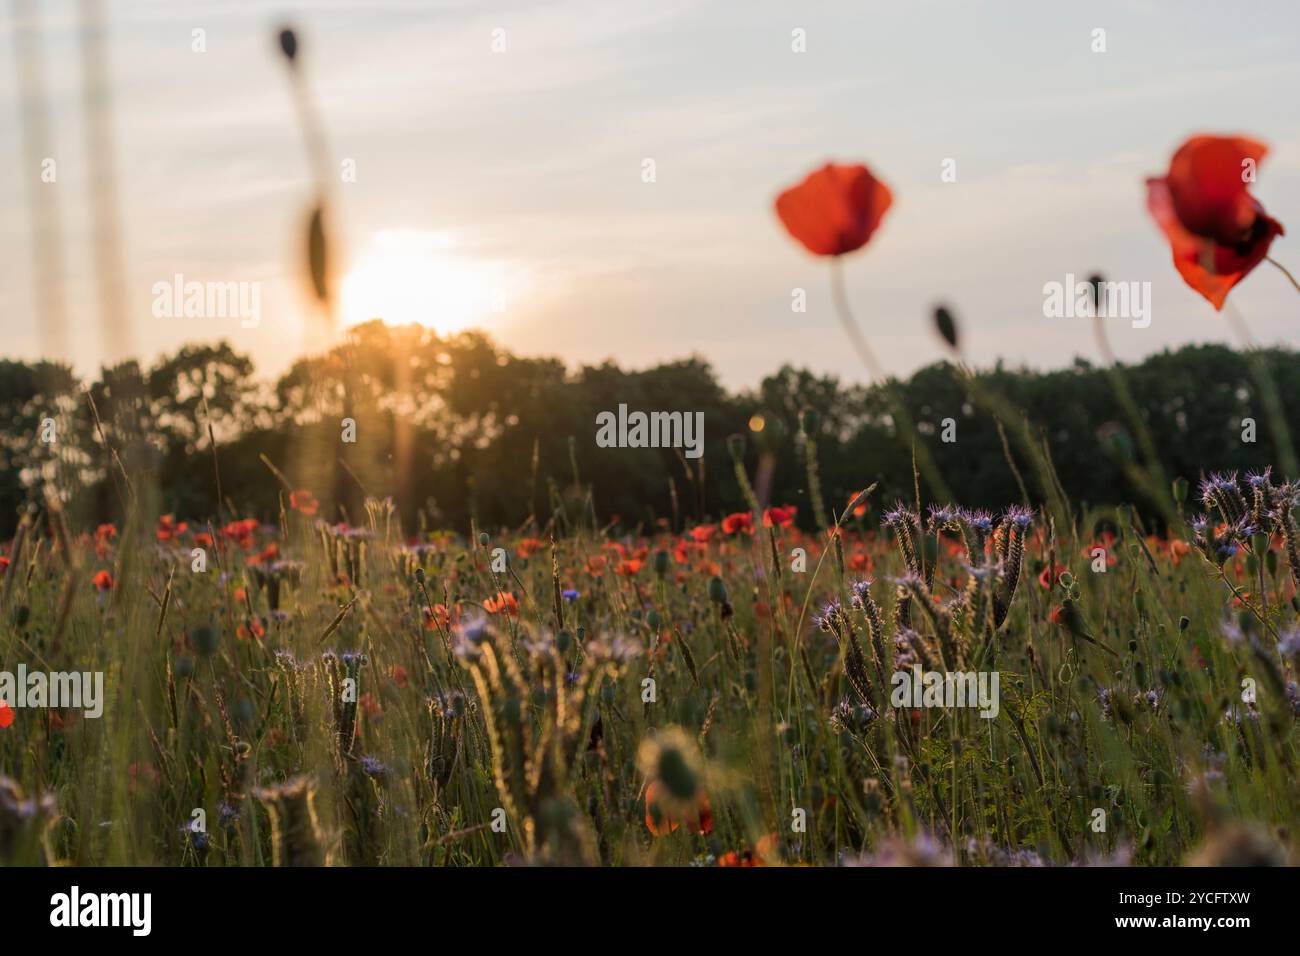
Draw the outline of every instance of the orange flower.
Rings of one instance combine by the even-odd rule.
[[[734,534],[741,531],[748,533],[752,532],[752,514],[748,512],[740,512],[728,515],[723,520],[721,526],[724,533],[729,534]]]
[[[621,561],[616,568],[616,573],[625,577],[631,577],[640,571],[644,563],[642,560],[631,559]]]
[[[110,547],[111,542],[117,535],[117,531],[114,525],[110,523],[99,524],[95,532],[96,553],[97,557],[101,559],[105,558]]]
[[[111,590],[114,586],[114,581],[108,570],[101,570],[92,577],[92,583],[97,590],[101,592]]]
[[[250,565],[259,565],[269,563],[275,560],[278,555],[278,546],[273,542],[257,555],[248,558],[246,563]]]
[[[776,212],[788,232],[810,252],[819,256],[839,256],[856,250],[867,243],[892,203],[891,191],[863,165],[842,165],[828,164],[809,175],[799,184],[781,193],[775,203]]]
[[[602,576],[606,568],[608,559],[603,554],[587,558],[586,569],[592,576],[598,577]]]
[[[520,541],[518,548],[518,555],[522,558],[526,558],[540,551],[546,547],[546,543],[544,540],[535,538],[525,538]]]
[[[424,624],[424,630],[435,630],[441,627],[446,628],[451,620],[451,612],[446,605],[439,603],[430,608],[426,606],[423,608]]]
[[[518,602],[513,593],[501,591],[493,598],[489,598],[483,601],[482,605],[489,613],[496,614],[504,611],[512,617],[518,615]]]
[[[659,781],[650,781],[646,791],[646,824],[653,836],[661,836],[676,831],[683,821],[666,810],[663,805],[669,801],[659,790]],[[706,794],[700,790],[697,799],[697,805],[694,812],[688,812],[685,821],[688,831],[694,834],[709,834],[713,828],[713,817],[710,803]]]
[[[156,534],[158,540],[168,540],[177,537],[187,529],[187,523],[183,522],[176,523],[173,515],[167,514],[160,517],[158,528]]]
[[[1187,283],[1220,311],[1230,290],[1265,258],[1274,238],[1285,233],[1281,223],[1267,215],[1259,202],[1250,195],[1244,170],[1253,170],[1267,153],[1267,146],[1245,137],[1195,136],[1182,145],[1173,156],[1167,176],[1147,179],[1149,211],[1170,243],[1175,267]]]
[[[717,529],[717,525],[703,525],[691,529],[687,532],[694,542],[701,544],[707,543],[713,536]]]
[[[312,516],[316,514],[319,508],[319,503],[310,490],[297,490],[290,493],[290,507],[307,516]]]

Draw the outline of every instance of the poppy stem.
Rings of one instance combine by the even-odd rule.
[[[1271,257],[1266,257],[1267,261],[1281,271],[1298,291],[1300,291],[1300,283],[1290,271],[1276,260]]]
[[[830,269],[832,297],[837,315],[846,333],[867,369],[873,380],[883,382],[885,377],[880,365],[864,336],[848,304],[839,256],[831,258]]]
[[[837,315],[867,370],[873,385],[878,385],[889,404],[900,441],[907,445],[906,436],[910,436],[913,455],[932,490],[939,500],[952,502],[953,498],[928,448],[922,441],[918,446],[916,429],[901,395],[896,392],[892,381],[888,379],[865,338],[848,304],[839,257],[833,257],[830,262],[831,291]]]

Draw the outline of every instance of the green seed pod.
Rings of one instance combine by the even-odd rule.
[[[202,656],[209,656],[217,651],[219,642],[217,631],[210,625],[204,625],[194,629],[190,633],[190,643],[196,653]]]
[[[669,567],[669,555],[667,551],[663,550],[657,550],[653,556],[653,569],[655,574],[661,578],[665,576]]]
[[[945,306],[940,306],[935,309],[934,316],[935,327],[942,339],[952,348],[956,348],[958,344],[958,332],[955,320],[950,311]]]
[[[727,602],[728,598],[728,593],[725,585],[721,578],[717,576],[710,577],[708,585],[708,596],[711,601],[715,603],[720,604]]]
[[[1172,483],[1172,491],[1174,499],[1179,506],[1183,505],[1186,501],[1189,489],[1189,483],[1184,477],[1178,477]]]
[[[694,797],[698,788],[698,780],[681,750],[673,746],[665,746],[660,752],[656,775],[672,796],[680,800],[689,800]]]
[[[479,537],[479,542],[482,547],[487,547],[490,542],[490,536],[485,532],[480,532]]]
[[[1185,632],[1190,625],[1190,618],[1184,615],[1180,617],[1178,624],[1179,630],[1181,632]]]

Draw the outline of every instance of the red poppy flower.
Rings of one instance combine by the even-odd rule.
[[[319,503],[310,490],[298,490],[290,493],[290,507],[307,516],[313,516],[318,512]]]
[[[775,203],[776,212],[788,232],[815,256],[839,256],[859,249],[870,239],[892,202],[891,191],[863,165],[842,165],[828,164],[812,173],[799,184],[781,193]]]
[[[649,782],[646,792],[646,824],[653,836],[662,836],[677,830],[683,821],[680,814],[672,814],[663,805],[669,801],[660,794],[658,780]],[[700,790],[694,811],[686,813],[684,821],[689,832],[693,834],[709,834],[713,828],[713,819],[711,805],[706,794]]]
[[[1046,589],[1050,589],[1060,572],[1066,570],[1063,566],[1058,565],[1054,567],[1050,564],[1045,567],[1039,577],[1039,583],[1042,588]]]
[[[698,544],[703,544],[708,542],[713,536],[717,529],[716,525],[704,525],[693,528],[688,531],[689,536]]]
[[[10,565],[10,559],[0,554],[0,572],[7,571]]]
[[[773,507],[766,510],[763,516],[764,527],[788,527],[793,524],[797,510],[797,506],[787,506],[783,507]]]
[[[546,547],[546,541],[535,538],[525,538],[520,541],[517,550],[518,555],[522,558],[527,558],[540,551]]]
[[[1263,144],[1241,137],[1196,136],[1184,143],[1173,156],[1167,177],[1147,179],[1148,208],[1171,245],[1175,267],[1189,285],[1220,310],[1230,290],[1266,257],[1273,238],[1284,233],[1283,226],[1264,212],[1262,205],[1249,194],[1245,169],[1253,169],[1268,152]]]
[[[606,556],[602,555],[597,555],[588,558],[586,564],[587,571],[593,576],[598,577],[602,576],[606,567],[608,560]]]
[[[105,570],[101,570],[92,577],[92,583],[97,590],[101,592],[111,590],[114,586],[114,581],[109,571]]]
[[[722,531],[727,534],[734,534],[741,531],[748,533],[752,531],[752,514],[748,512],[740,512],[731,514],[725,517],[721,523]]]
[[[183,522],[176,522],[173,515],[167,514],[160,517],[156,536],[158,540],[163,541],[177,537],[187,529],[187,523]]]
[[[644,563],[642,560],[631,559],[619,562],[615,572],[621,576],[631,577],[640,571]]]
[[[518,616],[518,602],[513,593],[501,591],[495,597],[484,600],[482,606],[490,613],[495,614],[504,612],[511,616]]]

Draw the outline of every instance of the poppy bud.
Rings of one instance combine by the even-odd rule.
[[[727,588],[721,578],[717,576],[710,577],[708,585],[708,595],[710,600],[715,603],[721,604],[726,602],[728,598]]]
[[[939,334],[950,347],[957,348],[958,342],[958,333],[955,320],[950,311],[945,306],[940,306],[935,309],[934,316],[935,325]]]
[[[216,652],[218,645],[218,636],[216,630],[211,625],[203,625],[191,631],[190,636],[190,642],[196,652],[202,656],[208,656]]]
[[[1093,310],[1094,316],[1100,316],[1102,312],[1101,290],[1104,282],[1103,276],[1099,274],[1094,274],[1089,277],[1087,281],[1089,285],[1092,299]]]
[[[1132,463],[1134,459],[1134,445],[1131,436],[1123,426],[1115,422],[1108,422],[1100,427],[1097,432],[1098,438],[1107,452],[1122,463]]]
[[[810,409],[805,409],[800,414],[800,426],[805,435],[812,436],[816,434],[820,429],[821,420],[820,415],[817,411]]]
[[[415,571],[415,578],[418,583],[423,584],[426,576],[424,569],[421,567],[417,567]]]
[[[480,532],[479,537],[479,542],[481,547],[487,547],[490,542],[489,535],[485,532]]]
[[[680,800],[689,800],[695,796],[699,782],[688,762],[686,755],[677,747],[669,745],[662,747],[659,757],[657,778],[661,781],[672,796]]]
[[[279,45],[285,57],[292,63],[296,60],[297,46],[296,33],[290,28],[283,28],[279,34]]]
[[[733,460],[738,461],[742,459],[745,452],[746,444],[743,434],[736,433],[728,437],[727,442],[727,448]]]
[[[1172,492],[1175,502],[1180,506],[1186,502],[1189,488],[1189,483],[1184,477],[1178,477],[1172,483]]]
[[[667,551],[663,550],[657,550],[653,556],[653,569],[655,574],[660,577],[664,577],[669,567],[669,555]]]

